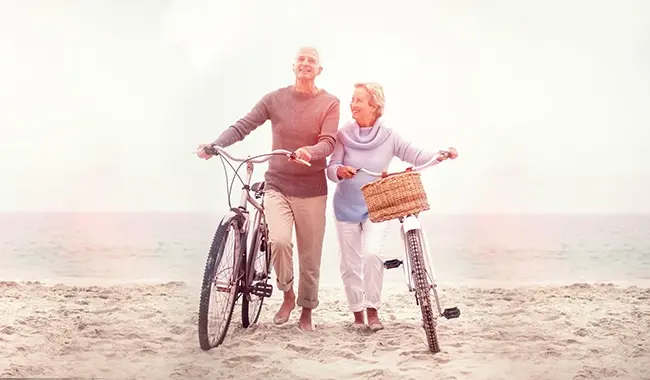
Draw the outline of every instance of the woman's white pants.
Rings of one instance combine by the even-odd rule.
[[[388,229],[388,223],[373,223],[368,219],[361,223],[356,223],[336,221],[336,227],[340,249],[340,272],[347,298],[350,311],[358,312],[368,308],[380,309],[381,303],[381,297],[384,271],[382,250],[386,241]]]

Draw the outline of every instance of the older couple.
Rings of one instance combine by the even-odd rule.
[[[368,325],[373,331],[384,328],[377,313],[380,307],[383,276],[383,261],[380,253],[386,230],[384,225],[370,222],[360,187],[374,178],[356,172],[355,168],[363,167],[373,171],[386,170],[394,156],[415,165],[421,164],[431,159],[435,153],[417,148],[386,126],[381,119],[385,103],[382,86],[375,84],[356,84],[350,105],[353,118],[339,130],[340,104],[339,98],[315,86],[315,79],[322,71],[318,50],[308,47],[299,49],[293,65],[295,84],[267,93],[249,113],[223,132],[214,143],[222,147],[227,147],[239,141],[268,120],[272,123],[272,149],[286,149],[296,152],[297,157],[312,162],[310,167],[296,165],[278,157],[271,159],[265,176],[266,186],[265,207],[277,287],[284,292],[283,301],[273,320],[276,325],[286,323],[296,304],[302,308],[299,323],[301,330],[313,330],[311,312],[317,307],[322,249],[326,219],[327,177],[337,184],[333,202],[336,227],[340,248],[340,268],[350,310],[354,315],[355,325],[364,325],[367,316]],[[293,288],[294,278],[291,236],[295,225],[300,273],[297,298]],[[210,158],[201,148],[205,145],[199,145],[199,157]],[[329,165],[325,158],[331,154]]]

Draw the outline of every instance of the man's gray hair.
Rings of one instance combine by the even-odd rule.
[[[320,64],[320,56],[319,51],[314,47],[308,46],[304,46],[299,48],[296,54],[296,58],[297,57],[302,53],[307,53],[311,54],[315,56],[318,63]]]

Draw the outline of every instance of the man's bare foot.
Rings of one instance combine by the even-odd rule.
[[[314,330],[311,319],[312,309],[306,308],[303,307],[299,322],[299,328],[304,331],[312,331]]]
[[[279,310],[275,315],[273,321],[274,324],[278,325],[286,323],[289,319],[290,315],[292,311],[295,307],[295,295],[292,288],[290,290],[284,293],[284,299],[282,304]]]
[[[357,325],[365,325],[365,318],[363,310],[358,312],[354,312],[354,324]]]
[[[378,312],[376,309],[372,308],[368,308],[367,311],[368,325],[372,331],[378,331],[383,329],[384,327],[380,320],[378,316]]]

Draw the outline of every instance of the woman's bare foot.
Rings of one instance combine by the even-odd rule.
[[[365,318],[363,310],[358,312],[354,312],[354,324],[357,325],[365,325]]]
[[[368,325],[372,331],[378,331],[384,329],[384,327],[380,320],[378,316],[378,311],[373,308],[369,308],[366,310],[368,322]]]
[[[279,325],[286,323],[289,319],[292,311],[295,307],[295,295],[292,289],[284,293],[284,299],[282,304],[279,310],[274,317],[273,322],[274,324]]]

